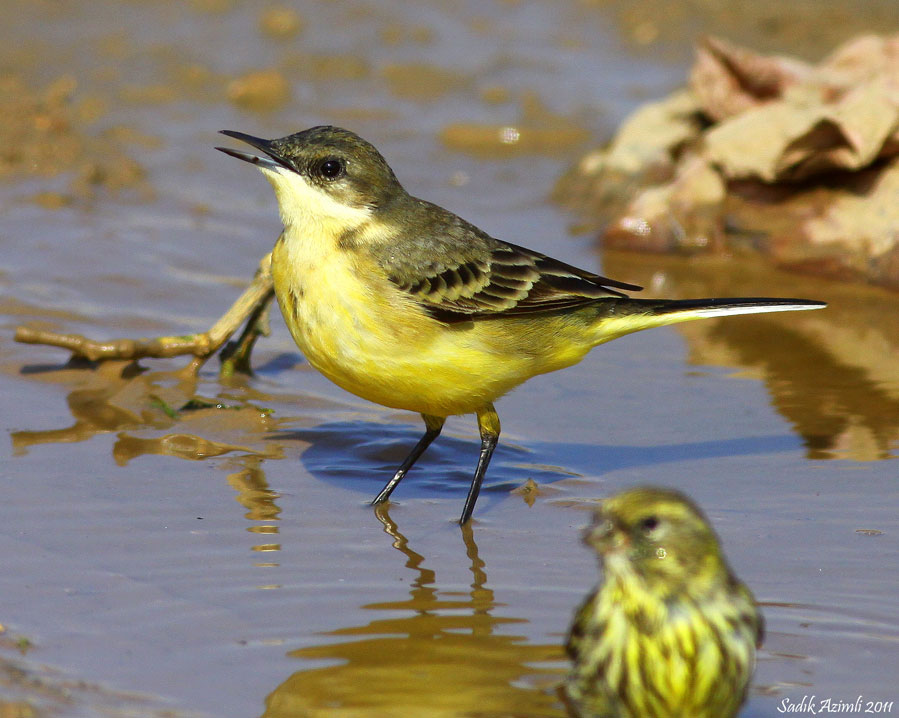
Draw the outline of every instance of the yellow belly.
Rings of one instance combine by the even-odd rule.
[[[276,294],[290,332],[309,363],[342,388],[361,397],[386,406],[439,416],[476,412],[533,375],[575,364],[587,352],[588,345],[563,339],[564,332],[554,331],[549,317],[541,319],[541,326],[534,326],[534,320],[491,320],[448,325],[435,321],[389,281],[379,275],[376,267],[363,265],[364,259],[348,253],[329,253],[312,258],[293,250],[286,242],[279,242],[271,256]]]

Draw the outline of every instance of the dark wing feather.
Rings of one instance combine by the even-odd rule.
[[[620,290],[639,291],[639,286],[613,280],[585,271],[525,248],[498,240],[439,206],[406,195],[393,209],[392,224],[396,229],[382,245],[371,248],[390,281],[417,300],[431,315],[443,321],[454,322],[503,316],[514,316],[579,307],[600,299],[626,296]]]
[[[639,286],[608,279],[577,268],[528,249],[495,240],[496,244],[481,258],[461,262],[417,279],[396,282],[400,288],[414,296],[433,315],[443,321],[462,321],[493,317],[499,314],[514,316],[579,307],[602,298],[627,296],[616,289],[638,291]]]

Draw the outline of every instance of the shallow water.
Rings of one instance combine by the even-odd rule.
[[[593,558],[578,539],[595,500],[636,483],[672,485],[694,496],[713,520],[735,569],[763,603],[769,631],[745,716],[773,716],[804,697],[899,701],[894,668],[899,649],[896,453],[899,442],[899,298],[882,291],[779,273],[745,260],[596,254],[589,239],[566,232],[574,219],[546,201],[550,187],[589,137],[603,137],[641,97],[661,95],[680,82],[689,56],[675,40],[657,53],[624,40],[613,12],[585,3],[326,3],[298,7],[300,27],[292,37],[259,28],[267,3],[191,2],[7,2],[0,5],[4,60],[33,89],[72,75],[71,142],[53,145],[62,173],[48,177],[24,155],[0,187],[0,305],[5,339],[0,346],[0,415],[11,440],[0,449],[0,624],[34,644],[23,656],[1,642],[0,700],[23,698],[58,715],[343,716],[563,716],[552,689],[566,665],[560,647],[574,607],[597,578]],[[280,230],[271,189],[254,170],[214,151],[220,127],[275,137],[322,122],[343,123],[376,143],[412,192],[449,207],[492,233],[668,296],[799,295],[832,302],[824,312],[739,318],[638,334],[601,348],[570,370],[536,378],[497,404],[504,430],[470,532],[455,526],[478,451],[473,417],[455,418],[380,514],[366,505],[421,433],[419,418],[364,403],[335,387],[304,363],[278,316],[254,355],[255,377],[218,380],[214,361],[192,382],[177,374],[180,360],[143,362],[143,374],[122,365],[69,367],[61,350],[13,344],[11,331],[20,322],[103,338],[201,332],[232,302]],[[234,81],[266,68],[280,77],[249,96]],[[167,414],[197,396],[235,407]],[[62,120],[35,112],[34,134]],[[518,143],[496,141],[502,126],[517,127]],[[117,173],[130,156],[146,174]],[[99,152],[111,165],[88,167]]]

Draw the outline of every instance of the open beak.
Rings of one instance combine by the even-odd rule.
[[[273,147],[273,141],[255,137],[241,132],[224,130],[220,133],[244,142],[257,149],[261,150],[267,157],[260,156],[224,147],[215,147],[223,153],[258,166],[262,169],[266,169],[276,172],[283,168],[294,171],[290,165]]]

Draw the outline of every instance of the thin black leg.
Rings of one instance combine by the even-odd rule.
[[[425,433],[398,469],[393,477],[384,487],[371,503],[375,505],[385,502],[409,470],[432,442],[439,436],[445,422],[445,418],[421,414],[427,428]]]
[[[492,404],[478,412],[477,416],[481,439],[481,447],[478,464],[468,494],[459,523],[463,525],[467,523],[471,517],[479,494],[483,479],[500,435],[500,424],[498,416]]]

